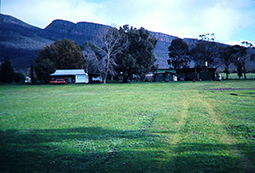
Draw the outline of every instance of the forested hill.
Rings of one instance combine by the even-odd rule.
[[[34,58],[38,55],[38,51],[43,49],[47,45],[49,45],[58,39],[63,39],[65,38],[70,39],[81,45],[88,41],[92,42],[100,46],[102,44],[101,40],[104,34],[111,26],[104,25],[95,23],[83,22],[73,23],[68,21],[62,20],[55,20],[43,29],[36,27],[30,25],[20,20],[8,15],[0,14],[0,62],[3,62],[5,56],[8,56],[13,66],[17,70],[26,70],[30,65],[34,63]],[[168,58],[168,54],[167,49],[173,39],[178,37],[176,37],[162,33],[150,32],[158,38],[158,42],[157,46],[155,50],[155,54],[157,61],[156,63],[161,67],[167,67],[166,59]]]

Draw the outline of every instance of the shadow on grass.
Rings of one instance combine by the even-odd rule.
[[[241,145],[236,146],[192,143],[183,143],[176,145],[172,145],[162,142],[162,139],[156,135],[142,130],[132,131],[125,131],[105,129],[98,127],[92,128],[57,129],[35,130],[18,130],[0,131],[0,172],[251,172],[255,170],[253,168],[254,158],[249,158],[250,163],[243,167],[240,167],[240,159],[234,157],[218,154],[222,151],[234,149],[238,147],[244,155],[250,155],[250,151],[255,151],[255,145]],[[169,151],[175,152],[167,157]],[[214,153],[215,149],[217,154]]]

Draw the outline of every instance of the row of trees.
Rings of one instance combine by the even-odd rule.
[[[208,35],[210,34],[206,34],[200,35],[201,39],[196,41],[190,46],[182,39],[176,39],[172,40],[171,44],[168,48],[169,54],[168,64],[176,69],[185,68],[189,68],[192,61],[195,63],[195,67],[203,67],[206,63],[212,67],[218,67],[224,64],[225,68],[226,77],[228,80],[229,70],[229,66],[233,63],[236,65],[239,77],[241,77],[243,72],[246,80],[246,63],[250,60],[255,60],[255,54],[249,54],[247,50],[254,48],[252,44],[248,42],[242,42],[243,46],[237,45],[232,46],[221,44],[214,42],[215,34]],[[213,36],[210,38],[207,36]]]
[[[104,46],[100,47],[88,42],[84,43],[83,47],[85,54],[83,57],[81,46],[79,46],[72,41],[65,39],[64,41],[58,40],[53,44],[46,46],[44,50],[40,51],[38,57],[34,59],[36,63],[35,68],[37,79],[44,83],[49,82],[51,73],[52,73],[57,69],[73,69],[82,68],[87,69],[89,74],[98,74],[102,76],[105,84],[108,76],[114,76],[119,75],[123,76],[123,82],[127,82],[128,78],[132,77],[132,74],[136,74],[143,78],[144,78],[146,73],[154,69],[154,63],[156,60],[154,54],[154,49],[157,43],[157,39],[147,30],[143,28],[137,29],[126,25],[118,29],[114,28],[109,29],[102,39]]]
[[[144,79],[146,73],[157,70],[154,64],[156,60],[154,54],[154,49],[157,43],[157,39],[147,30],[143,28],[138,29],[125,25],[118,29],[112,28],[105,34],[102,41],[103,45],[102,47],[86,42],[82,47],[67,39],[63,40],[58,40],[40,51],[38,57],[35,58],[35,67],[31,66],[31,80],[34,81],[34,76],[43,83],[48,83],[50,80],[50,74],[54,72],[57,69],[75,69],[84,68],[90,74],[94,74],[102,76],[105,84],[108,76],[123,76],[123,82],[127,82],[130,77],[131,79],[133,74]],[[241,78],[243,72],[246,79],[246,61],[255,59],[255,54],[250,55],[246,52],[254,46],[248,42],[243,42],[243,46],[236,45],[234,46],[228,46],[214,42],[215,36],[214,34],[204,34],[200,36],[201,40],[196,40],[190,47],[183,39],[176,39],[172,40],[171,44],[168,48],[169,52],[169,57],[168,61],[169,65],[176,69],[185,68],[189,68],[192,60],[194,62],[196,67],[204,67],[206,62],[210,66],[218,66],[223,64],[228,78],[230,64],[235,63],[240,76]],[[16,80],[21,79],[20,75],[15,73],[11,66],[9,59],[7,57],[5,61],[1,66],[0,77],[0,82],[10,83]],[[82,51],[84,51],[85,57],[82,52]]]
[[[157,39],[147,30],[143,28],[138,29],[125,25],[118,30],[114,28],[109,29],[103,39],[105,45],[102,49],[96,46],[89,43],[85,43],[85,48],[87,49],[87,53],[86,57],[88,66],[88,71],[93,73],[99,72],[103,77],[105,83],[108,73],[113,76],[117,75],[121,75],[123,78],[123,82],[126,83],[131,76],[132,78],[132,74],[138,74],[142,79],[145,78],[145,74],[155,69],[154,64],[156,60],[154,54],[154,49],[157,43]]]

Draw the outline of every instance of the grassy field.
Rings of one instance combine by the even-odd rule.
[[[239,79],[238,75],[237,73],[230,73],[229,75],[229,79]],[[246,73],[246,75],[247,79],[251,79],[254,80],[255,78],[255,73]],[[225,80],[226,78],[226,73],[221,73],[221,75]],[[244,73],[243,75],[240,79],[244,79]]]
[[[148,172],[255,172],[255,80],[233,80],[231,81],[149,83],[82,85],[50,85],[34,86],[4,85],[0,86],[0,172]]]

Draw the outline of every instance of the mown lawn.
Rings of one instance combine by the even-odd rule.
[[[32,86],[4,85],[0,86],[0,172],[255,172],[255,84],[255,80],[241,81],[236,81],[153,83],[144,83],[92,85],[52,85]],[[218,90],[210,90],[215,87]]]

